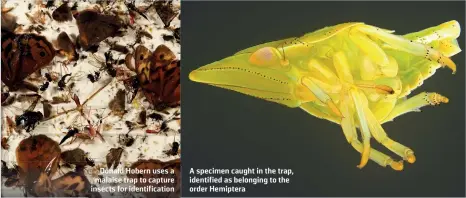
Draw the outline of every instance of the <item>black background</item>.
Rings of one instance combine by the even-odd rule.
[[[397,172],[388,167],[384,168],[371,161],[363,170],[356,168],[361,156],[347,143],[340,126],[311,116],[299,108],[293,109],[231,91],[193,82],[188,79],[189,72],[199,67],[229,56],[238,51],[254,45],[300,35],[325,27],[345,22],[356,21],[396,31],[401,34],[417,31],[451,20],[458,20],[462,26],[462,34],[459,39],[460,47],[464,49],[465,2],[276,2],[193,2],[183,1],[182,6],[182,98],[183,120],[182,124],[183,196],[224,196],[218,193],[190,193],[189,177],[189,168],[239,168],[254,167],[291,168],[294,172],[291,184],[274,184],[249,187],[247,193],[228,194],[232,196],[465,196],[465,71],[464,52],[452,57],[459,69],[454,76],[449,69],[440,69],[410,96],[422,91],[437,92],[448,97],[451,103],[435,107],[424,107],[421,113],[409,113],[383,125],[389,136],[414,150],[417,160],[414,164],[405,163],[405,170]],[[395,157],[395,155],[373,141],[372,145],[383,152]]]

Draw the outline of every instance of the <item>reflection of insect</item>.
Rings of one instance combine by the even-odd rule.
[[[395,161],[390,157],[370,147],[370,136],[411,164],[417,159],[411,149],[389,138],[381,125],[407,112],[415,111],[423,106],[447,103],[448,99],[440,94],[423,92],[408,99],[403,99],[418,87],[440,67],[447,66],[455,72],[457,67],[450,57],[461,51],[456,40],[460,34],[460,24],[456,21],[450,21],[431,28],[401,36],[395,35],[391,31],[360,23],[346,23],[324,28],[297,38],[292,38],[271,42],[245,49],[227,58],[202,67],[190,73],[190,80],[232,90],[291,107],[300,107],[312,115],[340,124],[347,140],[356,150],[362,153],[359,168],[363,168],[370,159],[384,167],[388,165],[396,170],[403,170],[403,161]],[[362,141],[358,140],[357,127],[361,133]]]

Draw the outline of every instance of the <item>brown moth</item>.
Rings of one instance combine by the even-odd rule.
[[[121,157],[123,152],[123,148],[119,147],[120,148],[114,148],[110,149],[108,154],[106,156],[107,167],[110,168],[113,166],[113,170],[114,169],[119,165]]]
[[[127,55],[126,62],[128,68],[134,68],[136,72],[139,85],[147,99],[157,111],[162,111],[168,108],[180,105],[180,61],[176,59],[175,55],[166,45],[159,45],[153,53],[148,49],[140,44],[136,49],[134,54]]]
[[[2,59],[1,69],[1,81],[11,89],[16,90],[18,85],[22,84],[23,80],[30,75],[50,63],[55,56],[55,51],[52,45],[45,37],[34,34],[17,34],[7,31],[2,31],[1,36],[2,44],[1,61]]]
[[[52,16],[53,19],[59,22],[71,21],[72,19],[72,15],[70,7],[68,7],[68,3],[66,0],[64,3],[53,11]]]
[[[117,16],[109,15],[104,15],[95,10],[90,9],[75,13],[74,17],[76,18],[80,35],[78,38],[80,46],[85,50],[87,50],[97,45],[106,38],[120,35],[120,28],[122,28],[124,24]]]
[[[58,167],[58,160],[55,159],[60,157],[61,150],[57,142],[42,134],[41,135],[30,136],[30,137],[22,140],[16,149],[16,160],[20,169],[22,174],[20,174],[23,181],[27,180],[28,174],[39,173],[44,171],[47,167],[49,168],[48,172],[51,174],[55,173]]]
[[[78,60],[79,56],[79,54],[77,53],[75,44],[72,41],[69,36],[66,32],[61,32],[58,36],[56,41],[55,42],[57,47],[58,47],[60,54],[66,56],[69,62],[70,61],[74,61]]]

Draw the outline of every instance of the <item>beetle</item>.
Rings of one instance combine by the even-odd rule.
[[[345,23],[327,27],[301,36],[265,43],[242,50],[231,56],[191,71],[188,78],[193,81],[231,90],[294,108],[299,107],[315,117],[328,120],[340,125],[347,140],[362,156],[358,167],[363,168],[369,159],[384,167],[389,166],[395,170],[403,170],[403,161],[413,164],[416,160],[413,150],[389,138],[381,125],[407,112],[417,111],[421,107],[449,102],[448,98],[437,93],[423,92],[405,99],[413,90],[422,85],[424,81],[433,75],[438,68],[446,66],[456,73],[456,64],[449,58],[462,51],[456,40],[460,34],[460,24],[454,20],[416,32],[404,35],[396,35],[393,31],[358,22]],[[370,143],[371,136],[404,160],[398,161],[383,153],[371,148]],[[362,141],[359,140],[357,130],[361,133]]]

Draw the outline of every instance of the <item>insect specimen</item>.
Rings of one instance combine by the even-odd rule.
[[[26,131],[29,132],[33,130],[39,123],[43,118],[44,117],[42,113],[39,111],[33,111],[33,110],[40,99],[40,97],[37,97],[37,98],[24,113],[19,116],[16,117],[15,122],[16,123],[16,127],[20,129],[22,128],[26,128]]]
[[[75,165],[77,170],[79,170],[83,168],[88,165],[90,166],[94,166],[92,160],[88,158],[87,153],[81,149],[78,148],[70,150],[66,151],[65,151],[61,153],[60,157],[62,161],[69,165]]]
[[[170,156],[174,156],[179,154],[179,148],[180,144],[178,142],[174,141],[172,141],[174,142],[170,144],[171,148],[171,149],[164,151],[165,153],[166,154]]]
[[[22,140],[16,149],[16,160],[21,170],[25,172],[40,171],[44,171],[46,166],[51,162],[53,162],[50,171],[53,174],[57,169],[58,161],[52,161],[55,157],[60,155],[61,151],[58,143],[51,139],[45,135],[41,134],[42,135],[35,135],[28,138]]]
[[[3,30],[2,27],[2,48],[1,80],[12,90],[16,90],[26,77],[47,65],[52,61],[55,56],[55,50],[52,45],[45,37],[33,34],[17,34]]]
[[[126,93],[124,89],[119,89],[117,92],[116,96],[109,102],[109,107],[113,114],[117,115],[122,116],[126,113],[125,108],[126,101],[125,103],[126,96],[125,98]]]
[[[134,68],[136,71],[139,84],[147,99],[154,107],[157,111],[162,111],[170,107],[177,107],[180,103],[180,62],[169,48],[164,45],[159,45],[153,53],[148,49],[140,44],[136,49],[134,54],[128,54],[125,60],[128,68]]]
[[[119,147],[120,148],[114,148],[110,149],[108,154],[106,156],[107,168],[109,168],[113,167],[113,169],[117,168],[120,162],[121,157],[123,152],[123,148]]]
[[[78,132],[79,134],[79,130],[76,128],[73,128],[69,129],[65,136],[62,139],[59,144],[60,145],[64,143],[65,141],[71,137],[75,136]]]
[[[49,87],[49,82],[47,81],[45,82],[44,83],[44,84],[40,86],[39,90],[44,91]]]
[[[456,21],[449,21],[434,27],[401,36],[395,35],[392,31],[361,23],[345,23],[325,28],[297,37],[261,44],[238,52],[231,56],[197,69],[188,75],[191,80],[235,91],[293,108],[300,107],[313,116],[331,121],[340,125],[347,140],[362,156],[358,167],[363,168],[370,159],[383,167],[388,166],[396,170],[403,170],[403,161],[397,161],[370,147],[370,140],[372,136],[380,143],[409,163],[414,163],[416,159],[413,150],[389,138],[381,125],[405,113],[415,111],[424,106],[450,102],[447,98],[437,93],[423,92],[404,100],[413,90],[422,85],[423,81],[432,76],[437,69],[446,66],[456,72],[456,64],[449,58],[461,51],[456,40],[460,34],[460,24]],[[357,127],[362,135],[362,141],[358,140]]]
[[[118,142],[122,145],[127,146],[125,147],[129,147],[133,145],[135,141],[134,137],[133,137],[128,134],[121,134],[120,133]]]
[[[77,52],[76,53],[76,48],[75,44],[71,41],[71,39],[67,33],[65,32],[61,32],[58,36],[56,41],[55,41],[57,48],[58,46],[59,52],[60,54],[66,56],[69,62],[78,60],[79,56]]]
[[[69,3],[65,2],[63,4],[53,11],[52,16],[53,19],[59,22],[71,21],[72,19],[72,15],[70,7],[68,7],[68,4]]]
[[[16,186],[19,182],[19,167],[16,165],[15,164],[13,168],[8,168],[8,167],[5,161],[1,160],[2,165],[1,170],[1,176],[6,178],[7,179],[5,182],[5,186],[9,187]]]
[[[151,129],[146,130],[147,133],[156,133],[163,132],[167,132],[171,129],[168,126],[169,123],[180,119],[178,116],[180,115],[179,111],[175,111],[169,118],[164,119],[164,116],[158,113],[152,113],[146,116],[149,118],[158,122],[159,122],[159,124],[158,129],[155,130]],[[160,120],[161,121],[163,122],[160,123]]]
[[[10,146],[9,146],[8,142],[8,138],[6,137],[2,137],[1,140],[1,146],[4,150],[8,150]]]
[[[25,189],[28,196],[45,197],[86,197],[91,195],[90,188],[91,184],[83,172],[69,172],[58,178],[52,180],[51,176],[54,164],[58,164],[59,156],[55,156],[43,170],[34,170],[27,173],[25,184]]]
[[[155,6],[155,8],[158,14],[165,26],[165,27],[169,27],[171,22],[178,14],[178,13],[175,9],[172,3],[172,1],[157,1],[153,4],[151,5]]]
[[[64,90],[64,89],[66,86],[67,81],[66,80],[68,76],[69,78],[72,74],[71,73],[63,75],[59,81],[58,80],[57,86],[58,84],[58,89],[60,90]]]
[[[120,35],[120,28],[122,28],[124,24],[122,22],[117,16],[108,15],[104,15],[94,10],[84,10],[75,14],[75,17],[77,22],[80,35],[79,36],[79,43],[81,47],[85,50],[87,50],[94,46],[98,45],[100,42],[109,37],[112,37]]]
[[[94,74],[89,74],[88,73],[87,78],[93,83],[97,82],[100,78],[100,73],[99,71],[95,71]]]
[[[109,51],[104,54],[105,57],[105,61],[92,54],[92,56],[94,59],[96,61],[101,65],[100,70],[101,71],[106,71],[107,74],[113,77],[116,77],[118,72],[116,68],[114,66],[117,62],[118,61],[114,60],[112,55],[110,51]],[[100,76],[100,73],[99,74]]]

